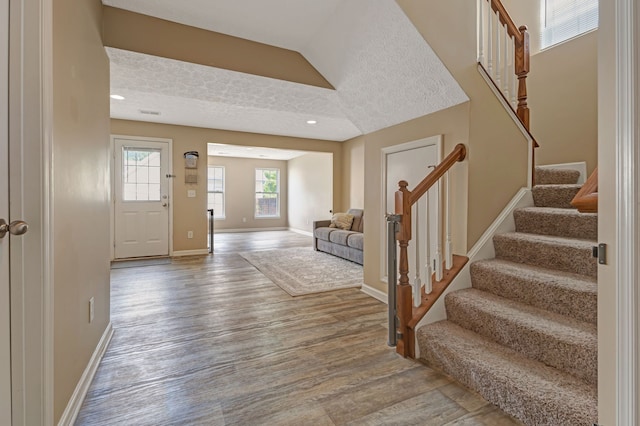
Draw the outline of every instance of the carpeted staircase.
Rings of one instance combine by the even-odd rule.
[[[516,210],[514,214],[516,232],[496,235],[493,241],[497,258],[475,262],[471,266],[472,288],[451,292],[445,298],[447,320],[424,326],[417,331],[421,359],[443,370],[499,407],[528,425],[591,425],[597,422],[597,287],[596,282],[597,264],[591,253],[597,237],[597,214],[579,214],[569,203],[581,186],[575,184],[579,176],[578,172],[567,170],[536,169],[536,186],[532,189],[535,206]]]

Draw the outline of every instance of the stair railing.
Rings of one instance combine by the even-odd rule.
[[[530,67],[530,53],[529,34],[526,26],[517,27],[511,18],[500,0],[478,0],[478,61],[519,117],[526,130],[530,130],[529,123],[529,110],[527,102],[527,88],[526,81]]]
[[[571,203],[580,213],[598,213],[598,169],[596,168],[592,173],[585,183],[572,200]]]
[[[466,257],[456,256],[451,253],[451,237],[449,203],[450,194],[446,194],[444,217],[446,218],[445,253],[442,255],[442,231],[443,215],[440,203],[435,206],[437,213],[436,252],[432,266],[430,253],[426,254],[424,287],[422,287],[416,270],[416,278],[412,286],[409,277],[409,243],[412,238],[412,209],[426,194],[428,207],[428,191],[434,186],[438,188],[438,196],[440,200],[443,178],[448,193],[448,171],[457,162],[463,161],[466,156],[466,147],[462,144],[458,144],[449,155],[428,174],[411,192],[408,188],[408,181],[399,181],[399,189],[395,194],[395,214],[387,215],[389,243],[388,258],[389,272],[389,345],[396,346],[396,351],[403,356],[415,357],[415,340],[414,327],[466,262]],[[415,268],[421,268],[418,244],[416,248],[417,255]],[[431,242],[427,231],[426,246],[430,247]],[[427,230],[430,226],[427,220]],[[396,251],[399,245],[399,255]]]

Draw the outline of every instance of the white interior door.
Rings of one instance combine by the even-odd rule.
[[[114,138],[115,160],[115,189],[114,227],[115,249],[114,253],[116,259],[153,256],[169,255],[169,185],[168,181],[170,146],[168,141],[139,140],[124,138]]]
[[[394,213],[395,209],[395,193],[398,189],[398,181],[405,180],[409,183],[410,191],[433,169],[428,166],[436,166],[440,161],[440,137],[433,137],[388,148],[383,153],[383,168],[386,174],[385,179],[385,195],[384,204],[385,212]],[[428,242],[430,248],[430,258],[429,262],[433,265],[438,240],[437,235],[437,215],[439,204],[439,197],[437,185],[428,192],[429,202],[429,243],[427,239],[427,195],[416,203],[419,207],[417,216],[415,205],[412,211],[412,231],[413,237],[408,248],[410,279],[412,283],[417,275],[424,284],[427,278],[425,271],[427,263],[426,254]],[[384,228],[384,244],[381,251],[381,277],[387,277],[387,232]]]
[[[0,240],[0,424],[5,425],[11,424],[11,376],[10,321],[10,296],[9,285],[10,281],[9,262],[9,239],[8,235]],[[8,178],[9,178],[8,161],[8,59],[9,55],[8,44],[8,21],[9,11],[8,0],[0,0],[0,217],[8,221],[9,217]]]

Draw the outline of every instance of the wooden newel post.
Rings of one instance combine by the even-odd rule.
[[[397,353],[405,357],[409,354],[408,351],[411,344],[407,342],[408,334],[408,325],[412,317],[412,290],[409,282],[408,245],[411,238],[411,209],[410,198],[411,192],[407,189],[408,183],[404,180],[399,182],[399,189],[395,194],[395,213],[402,216],[402,218],[397,235],[400,249],[399,260],[399,280],[397,290],[397,313],[399,321],[399,336],[396,348]]]
[[[517,39],[516,48],[516,72],[518,79],[518,99],[517,114],[526,129],[530,131],[529,110],[527,102],[527,94],[526,79],[530,69],[530,56],[529,35],[527,26],[519,26],[520,38]]]

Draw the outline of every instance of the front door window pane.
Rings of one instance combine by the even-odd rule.
[[[160,201],[161,197],[160,190],[160,149],[148,149],[123,147],[123,201]]]

